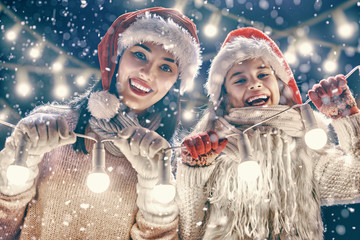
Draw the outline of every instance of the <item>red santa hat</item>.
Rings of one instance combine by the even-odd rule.
[[[197,75],[202,62],[200,52],[199,40],[197,36],[195,24],[188,18],[176,10],[159,7],[154,7],[124,14],[117,18],[108,30],[98,46],[98,51],[101,73],[101,78],[103,89],[107,92],[92,93],[89,100],[88,108],[92,115],[98,118],[112,118],[117,113],[120,103],[116,97],[110,94],[106,94],[110,87],[111,81],[115,73],[118,57],[127,48],[143,42],[150,42],[162,45],[164,49],[173,54],[179,64],[179,77],[181,81],[180,88],[180,93],[183,93],[190,86]]]
[[[265,34],[259,30],[251,27],[244,27],[230,32],[226,38],[220,50],[213,60],[210,67],[208,80],[205,86],[211,101],[212,101],[216,106],[219,100],[223,83],[226,75],[230,68],[235,64],[248,59],[261,58],[263,61],[271,66],[278,78],[289,86],[293,93],[297,103],[302,103],[301,96],[292,72],[277,44]]]

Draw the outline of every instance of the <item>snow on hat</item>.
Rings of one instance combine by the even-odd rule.
[[[145,42],[151,42],[163,45],[164,49],[173,54],[176,59],[179,63],[179,69],[181,82],[180,91],[184,92],[188,86],[190,86],[192,82],[198,73],[202,60],[201,61],[199,41],[196,32],[196,26],[191,20],[179,12],[173,9],[168,9],[160,7],[145,9],[125,14],[119,17],[111,26],[103,38],[98,47],[98,52],[100,64],[103,88],[109,90],[112,77],[115,71],[117,56],[121,54],[127,48],[133,46],[138,43]]]
[[[219,100],[223,83],[226,75],[230,68],[235,64],[248,59],[261,58],[263,61],[271,66],[277,76],[290,87],[295,97],[297,103],[302,103],[301,96],[293,75],[293,74],[282,53],[274,41],[261,31],[251,27],[244,27],[230,32],[226,38],[220,50],[213,60],[210,67],[208,80],[205,86],[211,101],[216,105]]]
[[[91,93],[88,104],[88,109],[93,116],[99,119],[110,119],[116,115],[120,106],[120,102],[118,98],[108,92],[113,77],[116,70],[118,56],[122,54],[125,49],[139,43],[146,42],[151,42],[163,45],[164,49],[173,54],[179,64],[179,77],[181,81],[180,88],[180,93],[183,93],[190,86],[197,75],[202,62],[200,52],[199,40],[197,36],[195,24],[188,18],[176,10],[159,7],[154,7],[124,14],[117,18],[108,30],[98,46],[98,52],[101,74],[102,87],[104,91]]]

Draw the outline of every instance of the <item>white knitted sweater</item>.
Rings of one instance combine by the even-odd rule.
[[[281,131],[274,130],[281,129],[281,122],[272,121],[274,125],[279,127],[263,127],[247,133],[251,145],[258,159],[266,159],[268,166],[264,163],[260,163],[264,175],[270,175],[263,179],[261,192],[266,192],[268,196],[258,195],[258,186],[255,190],[243,189],[241,181],[233,177],[223,181],[218,179],[226,179],[224,175],[235,171],[236,159],[241,158],[236,140],[229,138],[229,143],[213,165],[200,168],[189,167],[179,162],[176,175],[178,192],[177,199],[180,211],[180,234],[182,240],[195,239],[315,239],[322,239],[322,225],[320,211],[321,204],[326,205],[353,203],[360,202],[360,113],[352,116],[339,119],[332,122],[338,137],[340,146],[329,145],[320,151],[313,151],[307,148],[300,137],[292,137]],[[226,136],[237,131],[232,124],[220,117],[215,123],[215,131],[221,136]],[[285,153],[281,155],[276,153],[280,148]],[[286,161],[288,148],[291,158]],[[275,157],[282,160],[276,162]],[[281,182],[286,186],[279,186]],[[261,152],[255,151],[261,148]],[[299,124],[295,122],[290,124]]]
[[[108,190],[99,194],[91,192],[86,185],[86,178],[91,169],[92,147],[92,140],[85,140],[86,147],[90,154],[75,153],[71,145],[63,146],[45,154],[39,166],[40,172],[36,184],[26,192],[13,196],[0,195],[0,239],[42,239],[46,240],[53,239],[171,239],[177,239],[178,218],[169,224],[157,225],[145,221],[136,204],[137,195],[136,191],[137,177],[136,173],[126,158],[113,156],[106,150],[106,166],[111,182]],[[70,129],[74,129],[78,115],[73,111],[57,108],[41,107],[34,112],[58,113],[64,116],[70,125]]]

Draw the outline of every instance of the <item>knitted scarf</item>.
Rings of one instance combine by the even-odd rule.
[[[152,130],[156,130],[160,126],[161,118],[160,113],[152,115],[148,118],[140,118],[140,121],[137,115],[131,113],[127,113],[123,111],[116,115],[116,116],[109,120],[92,117],[89,122],[91,129],[98,135],[99,135],[101,140],[107,139],[111,139],[117,137],[119,131],[127,127],[134,126],[141,126],[148,129]],[[122,157],[123,155],[119,149],[110,141],[105,141],[104,145],[107,151],[108,151],[115,156]]]
[[[273,115],[287,107],[280,106],[255,107],[232,109],[227,116],[218,118],[215,124],[215,131],[224,136],[229,136],[229,142],[223,152],[219,157],[215,169],[208,182],[207,189],[209,195],[210,211],[205,232],[204,239],[322,239],[322,228],[319,199],[314,189],[311,159],[302,140],[303,132],[303,127],[300,114],[295,110],[290,110],[267,122],[249,131],[245,134],[250,143],[253,160],[258,161],[263,174],[254,182],[250,183],[238,175],[238,167],[243,158],[239,147],[242,143],[236,135],[248,127]]]

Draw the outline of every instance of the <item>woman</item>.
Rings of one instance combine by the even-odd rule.
[[[7,139],[6,145],[0,156],[1,175],[0,180],[0,235],[5,239],[63,239],[67,238],[80,239],[156,239],[160,238],[171,239],[177,238],[178,212],[175,202],[163,203],[152,200],[152,191],[159,180],[157,163],[162,149],[169,147],[167,140],[171,138],[177,126],[179,111],[179,96],[196,76],[201,61],[199,44],[195,26],[189,19],[177,11],[158,7],[124,14],[113,23],[98,46],[98,50],[101,72],[101,80],[85,95],[72,101],[69,107],[54,105],[43,106],[36,109],[28,116],[20,121],[11,137]],[[108,190],[102,193],[93,193],[86,186],[86,178],[91,169],[92,152],[94,141],[77,137],[75,133],[87,135],[100,141],[110,139],[104,142],[106,155],[106,169],[111,182]],[[12,185],[6,178],[6,169],[14,161],[15,149],[20,145],[19,140],[24,134],[29,142],[27,165],[31,171],[30,177],[24,186]],[[74,143],[73,149],[69,144]]]

